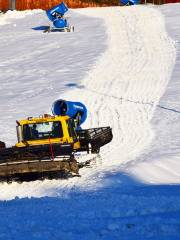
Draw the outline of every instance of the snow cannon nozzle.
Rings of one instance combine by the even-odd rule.
[[[57,19],[58,16],[62,16],[60,17],[64,16],[64,15],[68,10],[67,6],[63,3],[65,2],[62,2],[58,5],[57,5],[50,9],[46,11],[46,13],[48,17],[52,22]]]
[[[52,111],[53,115],[68,115],[69,117],[75,119],[77,123],[77,127],[78,127],[83,123],[84,123],[87,117],[87,109],[84,104],[83,104],[80,102],[76,102],[68,101],[60,99],[54,102],[52,106]]]

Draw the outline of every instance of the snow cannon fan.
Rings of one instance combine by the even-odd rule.
[[[54,22],[53,23],[54,28],[50,29],[49,30],[49,31],[54,30],[62,30],[66,31],[64,30],[70,31],[74,29],[72,26],[70,27],[67,21],[64,17],[64,15],[68,10],[67,6],[63,3],[65,2],[61,2],[59,5],[55,6],[52,8],[46,11],[46,13],[50,21]]]
[[[120,0],[120,4],[123,5],[127,6],[134,5],[138,4],[139,2],[139,0]]]
[[[74,119],[76,123],[76,128],[79,128],[82,123],[84,123],[87,117],[87,109],[84,104],[83,104],[80,102],[76,102],[68,101],[60,99],[54,102],[52,106],[52,111],[53,115],[68,115],[69,117]]]

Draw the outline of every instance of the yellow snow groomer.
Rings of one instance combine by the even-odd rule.
[[[5,143],[0,142],[0,180],[12,181],[13,180],[27,181],[35,179],[49,178],[50,179],[61,176],[78,175],[79,169],[83,164],[78,163],[75,158],[75,153],[85,151],[88,153],[99,153],[100,148],[112,140],[112,131],[110,127],[106,127],[86,129],[80,129],[77,123],[80,119],[81,114],[77,115],[73,118],[65,114],[51,116],[46,114],[36,118],[31,117],[18,121],[17,122],[17,134],[18,142],[12,147],[6,148]]]

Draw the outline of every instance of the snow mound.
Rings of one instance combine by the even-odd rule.
[[[37,10],[31,10],[19,11],[13,10],[15,11],[8,10],[5,14],[1,14],[0,17],[0,25],[3,25],[10,24],[16,20],[16,19],[20,19],[24,18],[29,15],[34,15],[38,13],[40,13],[43,11],[39,9]]]

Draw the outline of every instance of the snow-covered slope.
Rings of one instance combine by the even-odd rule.
[[[180,140],[180,135],[179,131],[180,127],[180,99],[179,95],[180,89],[179,81],[180,71],[180,28],[179,24],[180,18],[179,11],[180,13],[180,4],[173,4],[171,5],[164,5],[159,7],[159,9],[165,17],[166,25],[169,35],[174,40],[176,51],[176,63],[174,67],[172,75],[167,87],[165,93],[158,104],[151,123],[153,130],[155,133],[155,138],[152,142],[147,151],[137,159],[136,164],[132,163],[133,167],[128,165],[128,172],[133,175],[138,177],[142,180],[153,183],[159,184],[164,183],[180,183],[180,156],[179,152]]]
[[[45,13],[40,10],[32,11],[7,13],[8,17],[10,14],[9,23],[0,27],[0,46],[1,50],[0,61],[0,76],[1,81],[0,92],[1,110],[2,114],[0,119],[1,123],[0,125],[1,139],[11,145],[16,142],[15,120],[30,116],[38,116],[43,113],[49,111],[54,100],[57,98],[72,84],[78,85],[91,67],[100,53],[104,51],[105,47],[105,40],[106,36],[103,21],[100,19],[86,17],[86,22],[83,16],[74,12],[70,15],[69,21],[73,21],[74,25],[79,26],[74,34],[43,34],[42,31],[38,31],[31,29],[49,24]],[[8,129],[4,131],[5,121],[8,121]],[[100,28],[101,32],[96,28],[97,24]],[[2,19],[7,18],[5,13]],[[19,19],[21,15],[25,18]],[[14,20],[12,17],[14,14]]]
[[[157,185],[146,185],[142,183],[179,183],[180,179],[178,155],[178,116],[179,32],[179,16],[180,4],[162,6],[161,8],[139,6],[122,8],[118,7],[74,10],[69,13],[69,21],[75,25],[75,33],[47,34],[31,29],[36,27],[46,25],[47,21],[42,11],[27,12],[21,13],[17,12],[9,13],[2,18],[4,22],[0,29],[0,44],[1,48],[0,77],[1,83],[0,90],[1,112],[0,125],[1,139],[12,145],[15,141],[15,120],[29,115],[37,115],[50,110],[51,103],[58,98],[83,101],[89,109],[89,117],[84,126],[89,127],[110,125],[113,129],[114,140],[102,150],[101,155],[97,156],[90,168],[81,170],[82,177],[67,180],[39,181],[28,183],[0,184],[0,196],[2,200],[27,197],[30,199],[16,199],[10,202],[0,202],[0,208],[2,213],[7,219],[1,218],[0,223],[2,238],[17,239],[25,238],[34,239],[72,239],[120,239],[154,239],[178,239],[179,233],[179,223],[180,197],[179,186]],[[161,11],[165,16],[168,33],[165,28],[165,22]],[[177,54],[175,69],[171,78],[175,60]],[[8,122],[8,130],[4,130]],[[39,197],[34,200],[29,197]]]

